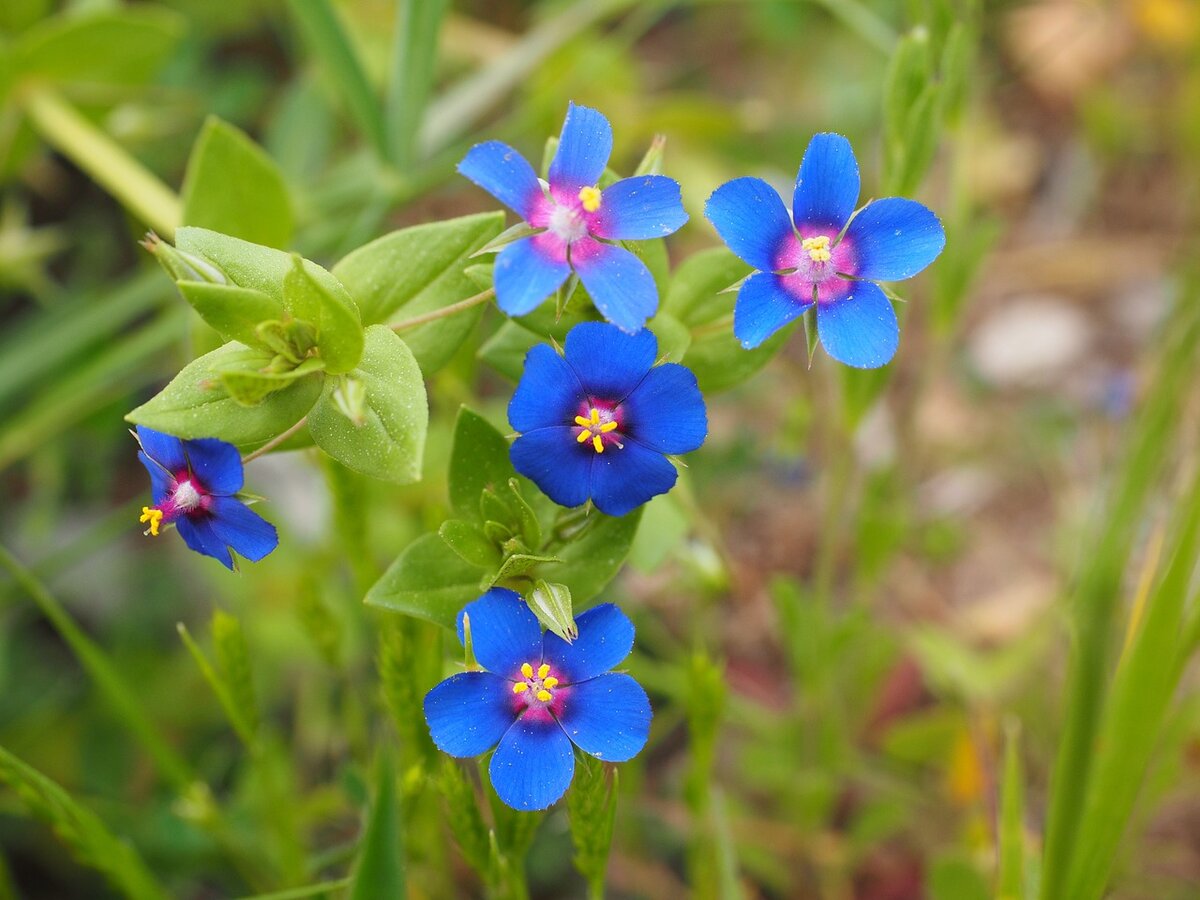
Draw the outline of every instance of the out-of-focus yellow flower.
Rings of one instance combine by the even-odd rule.
[[[1151,42],[1173,48],[1186,47],[1195,41],[1200,32],[1200,7],[1192,0],[1131,0],[1131,15],[1139,29]]]

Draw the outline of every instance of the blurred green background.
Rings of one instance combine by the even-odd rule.
[[[387,230],[495,207],[452,169],[472,142],[499,137],[537,161],[571,100],[601,109],[615,125],[614,169],[631,172],[655,135],[666,135],[664,171],[680,181],[691,222],[668,243],[675,264],[718,241],[701,214],[708,193],[730,177],[759,174],[788,194],[808,138],[820,130],[849,135],[863,167],[864,198],[906,192],[940,212],[949,238],[944,257],[904,290],[901,352],[884,377],[847,377],[796,335],[761,373],[709,398],[711,436],[677,492],[650,505],[628,570],[606,591],[639,625],[631,671],[649,691],[657,715],[646,752],[623,767],[608,890],[613,897],[979,898],[1036,896],[1052,774],[1071,699],[1068,650],[1089,632],[1088,584],[1107,602],[1098,666],[1111,673],[1172,553],[1190,546],[1175,526],[1200,431],[1195,352],[1197,175],[1200,170],[1200,7],[1189,0],[974,2],[951,0],[411,2],[6,0],[0,8],[0,501],[0,778],[0,898],[345,896],[381,747],[395,748],[406,890],[416,898],[483,894],[458,848],[453,778],[428,743],[416,703],[441,675],[443,638],[434,627],[366,611],[361,595],[402,547],[444,519],[446,458],[456,408],[467,400],[500,419],[513,384],[484,348],[504,320],[495,309],[430,385],[431,424],[424,482],[400,488],[355,477],[306,451],[254,461],[248,479],[283,538],[276,554],[234,576],[171,539],[144,539],[135,520],[149,490],[121,416],[156,392],[208,340],[138,239],[174,215],[192,145],[210,115],[244,129],[284,173],[290,210],[264,217],[264,233],[326,265]],[[1183,644],[1174,706],[1149,735],[1150,766],[1123,770],[1137,790],[1136,813],[1101,823],[1117,833],[1109,897],[1165,900],[1200,896],[1200,718]],[[511,848],[525,847],[532,897],[583,896],[563,808],[527,836],[502,817],[494,823]],[[10,754],[63,788],[41,786]]]

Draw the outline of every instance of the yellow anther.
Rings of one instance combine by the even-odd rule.
[[[585,429],[577,436],[577,442],[582,444],[592,437],[591,432]]]
[[[600,414],[598,409],[592,408],[590,412],[590,425],[596,426],[600,424]]]
[[[594,448],[596,453],[602,453],[604,449],[604,445],[601,436],[597,434],[592,439]]]
[[[542,663],[538,670],[538,679],[545,679],[549,673],[551,668],[548,664]]]
[[[559,684],[559,680],[555,677],[552,676],[544,678],[543,685],[546,689],[553,689]]]
[[[576,416],[574,420],[576,424],[586,428],[593,424],[590,419],[580,416]]]
[[[600,426],[598,430],[602,433],[608,433],[614,430],[618,427],[618,423],[615,421],[611,421]]]
[[[521,671],[524,677],[528,679],[533,677],[533,668],[529,662],[522,664]]]
[[[589,186],[585,186],[579,192],[578,197],[584,209],[588,212],[595,212],[601,207],[601,192],[597,187]]]
[[[528,683],[521,681],[523,682],[518,682],[513,685],[513,693],[518,694],[522,693],[528,690],[529,686]]]
[[[831,252],[829,248],[830,240],[828,236],[822,235],[803,239],[801,243],[802,249],[808,252],[812,261],[817,262],[828,262],[831,258]]]
[[[158,536],[161,522],[163,515],[162,511],[158,509],[149,507],[143,507],[139,523],[149,523],[149,527],[147,533],[152,536]]]
[[[548,691],[543,689],[538,691],[536,695],[537,699],[542,702],[549,702],[552,698],[552,694]]]

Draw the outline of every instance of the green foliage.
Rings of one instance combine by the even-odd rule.
[[[114,888],[133,900],[165,900],[169,895],[157,882],[136,851],[127,843],[114,836],[95,814],[78,803],[61,787],[0,746],[0,779],[12,789],[28,813],[48,825],[81,863],[99,871]]]
[[[356,369],[338,378],[327,378],[322,395],[308,414],[308,427],[318,447],[342,464],[363,474],[398,483],[419,481],[428,420],[428,406],[421,371],[404,341],[386,326],[374,325],[367,329],[365,350]]]
[[[467,563],[436,534],[425,534],[409,545],[370,589],[364,599],[365,604],[428,620],[453,630],[456,613],[467,603],[480,595],[480,569]]]
[[[331,271],[357,301],[363,324],[388,323],[431,313],[478,292],[475,284],[463,273],[471,256],[503,229],[504,213],[489,212],[405,228],[379,238],[355,250],[338,262]],[[442,368],[477,325],[483,306],[474,310],[433,321],[404,332],[404,336],[424,372],[431,373]]]
[[[575,849],[574,864],[587,881],[591,898],[602,898],[604,894],[605,873],[612,842],[617,796],[617,771],[587,754],[577,754],[576,777],[568,798],[571,834]]]
[[[197,138],[190,157],[182,189],[182,223],[223,232],[237,238],[259,244],[282,248],[290,242],[293,229],[293,216],[287,187],[277,165],[241,130],[211,115]]]
[[[352,900],[369,900],[380,897],[404,897],[406,893],[404,858],[401,836],[401,821],[396,793],[395,776],[390,757],[385,749],[378,758],[374,795],[366,828],[360,843],[360,849],[353,879],[348,896]]]
[[[996,900],[1022,900],[1026,897],[1025,888],[1025,825],[1024,774],[1021,760],[1019,739],[1020,731],[1018,724],[1014,721],[1006,728],[1001,807],[999,817],[998,847],[999,851]]]

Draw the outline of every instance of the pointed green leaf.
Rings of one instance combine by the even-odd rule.
[[[327,378],[324,392],[309,414],[309,430],[320,448],[347,467],[370,476],[399,483],[419,481],[428,421],[428,405],[421,371],[404,341],[386,326],[374,325],[367,329],[365,349],[360,363],[350,375],[364,390],[362,422],[355,422],[340,408],[334,395],[340,379]]]
[[[338,374],[349,371],[359,364],[364,352],[364,334],[355,302],[334,277],[320,270],[327,277],[320,277],[313,270],[319,268],[293,253],[292,265],[283,282],[283,304],[296,319],[312,323],[315,327],[317,348],[328,372]]]
[[[366,604],[427,620],[453,630],[457,613],[468,603],[480,596],[479,579],[481,569],[465,562],[436,534],[425,534],[408,546],[368,592],[364,600]]]
[[[215,116],[208,117],[194,145],[189,159],[182,190],[183,223],[215,230],[249,241],[273,247],[284,247],[292,240],[293,216],[287,187],[277,166],[263,150],[241,130]]]
[[[486,419],[464,406],[459,411],[455,428],[449,467],[449,490],[451,506],[457,516],[469,521],[479,521],[483,518],[480,511],[481,495],[486,488],[498,489],[516,475],[509,458],[509,443]]]
[[[230,284],[190,281],[182,281],[177,284],[181,294],[203,319],[227,341],[237,341],[250,346],[266,347],[257,330],[259,323],[282,318],[283,308],[279,299],[257,290]]]
[[[368,821],[362,840],[349,895],[350,900],[374,900],[378,898],[402,898],[406,896],[404,858],[401,842],[401,821],[396,794],[395,777],[389,752],[385,749],[380,754],[377,764],[375,789]]]
[[[484,568],[497,568],[502,560],[497,545],[487,538],[479,526],[455,518],[442,523],[438,532],[447,545],[468,564]]]
[[[565,585],[548,582],[539,578],[526,598],[528,604],[543,626],[569,643],[578,636],[578,630],[573,615],[572,599],[570,591]]]

